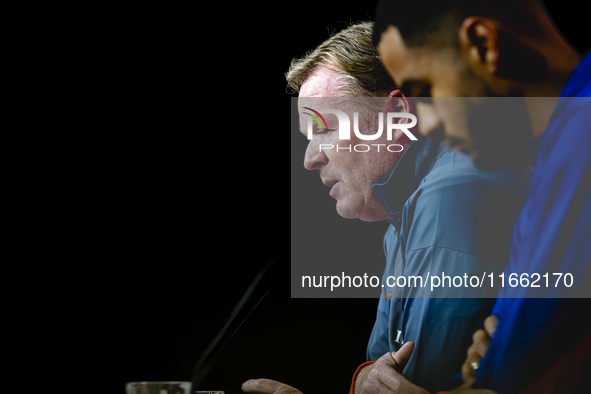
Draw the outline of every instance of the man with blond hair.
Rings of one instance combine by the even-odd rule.
[[[509,233],[525,197],[528,172],[511,168],[487,172],[475,167],[469,156],[446,147],[440,140],[424,138],[414,129],[412,105],[399,91],[383,67],[372,40],[372,23],[365,22],[352,25],[335,34],[304,57],[293,61],[286,75],[288,85],[297,92],[301,132],[308,137],[308,120],[328,109],[321,121],[310,123],[313,127],[304,159],[304,168],[316,170],[336,201],[336,211],[343,217],[371,222],[388,220],[389,226],[384,238],[386,265],[382,280],[383,288],[378,304],[376,320],[367,348],[367,359],[354,374],[351,391],[357,393],[382,391],[385,377],[373,372],[376,365],[386,364],[398,367],[411,387],[420,393],[453,376],[465,360],[472,333],[482,326],[484,319],[489,315],[494,299],[482,297],[482,290],[464,287],[438,293],[438,297],[419,287],[398,287],[387,278],[427,277],[428,273],[440,273],[453,277],[502,271],[508,256]],[[243,391],[266,393],[297,393],[298,389],[267,379],[245,381]],[[350,139],[343,140],[336,110],[352,118]],[[397,365],[411,354],[405,365]],[[447,363],[440,363],[443,354]],[[371,149],[356,149],[363,145]]]

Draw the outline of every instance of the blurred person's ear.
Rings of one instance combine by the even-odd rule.
[[[459,40],[461,52],[465,60],[471,69],[477,74],[482,77],[490,76],[495,75],[497,71],[500,53],[500,40],[498,32],[498,24],[488,19],[481,17],[468,17],[462,23],[459,30]]]
[[[534,83],[542,81],[547,77],[548,67],[542,55],[536,51],[534,47],[524,41],[521,35],[502,26],[498,23],[483,17],[468,17],[462,23],[459,30],[459,38],[461,54],[468,67],[477,75],[496,93],[502,95],[508,94],[516,86],[512,83]]]

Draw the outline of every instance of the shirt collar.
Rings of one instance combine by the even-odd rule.
[[[425,138],[419,137],[419,140],[411,142],[399,159],[394,169],[385,183],[372,183],[372,190],[388,214],[391,223],[400,231],[400,220],[403,208],[405,203],[408,199],[417,189],[420,183],[427,174],[431,171],[438,159],[452,149],[444,145],[442,141],[429,138]]]

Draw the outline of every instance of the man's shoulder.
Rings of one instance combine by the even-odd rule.
[[[453,198],[459,194],[471,194],[478,195],[484,189],[491,191],[497,190],[514,195],[518,199],[526,198],[527,188],[531,175],[531,168],[519,168],[509,167],[497,170],[485,171],[476,166],[469,155],[454,151],[450,151],[439,159],[433,168],[422,181],[417,190],[409,200],[421,198],[423,203],[432,203],[431,199],[438,200],[445,198]]]
[[[547,128],[540,138],[540,145],[536,159],[536,168],[542,168],[546,163],[552,167],[565,166],[569,167],[573,166],[577,167],[583,164],[585,158],[588,158],[588,150],[591,143],[591,134],[589,131],[589,124],[591,124],[591,98],[587,97],[570,97],[561,99],[562,101],[557,104],[557,109]]]
[[[591,50],[579,63],[568,78],[561,94],[562,97],[591,97]]]
[[[484,171],[474,166],[469,156],[455,152],[450,152],[444,156],[424,179],[418,189],[406,202],[402,217],[401,233],[407,245],[408,251],[428,247],[444,247],[478,256],[492,255],[491,248],[498,248],[500,238],[505,238],[508,246],[513,223],[526,199],[530,171],[509,168],[492,171]]]

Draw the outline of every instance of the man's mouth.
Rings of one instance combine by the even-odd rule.
[[[323,181],[323,184],[329,187],[333,187],[333,186],[340,181],[337,180],[325,180],[327,181]]]

